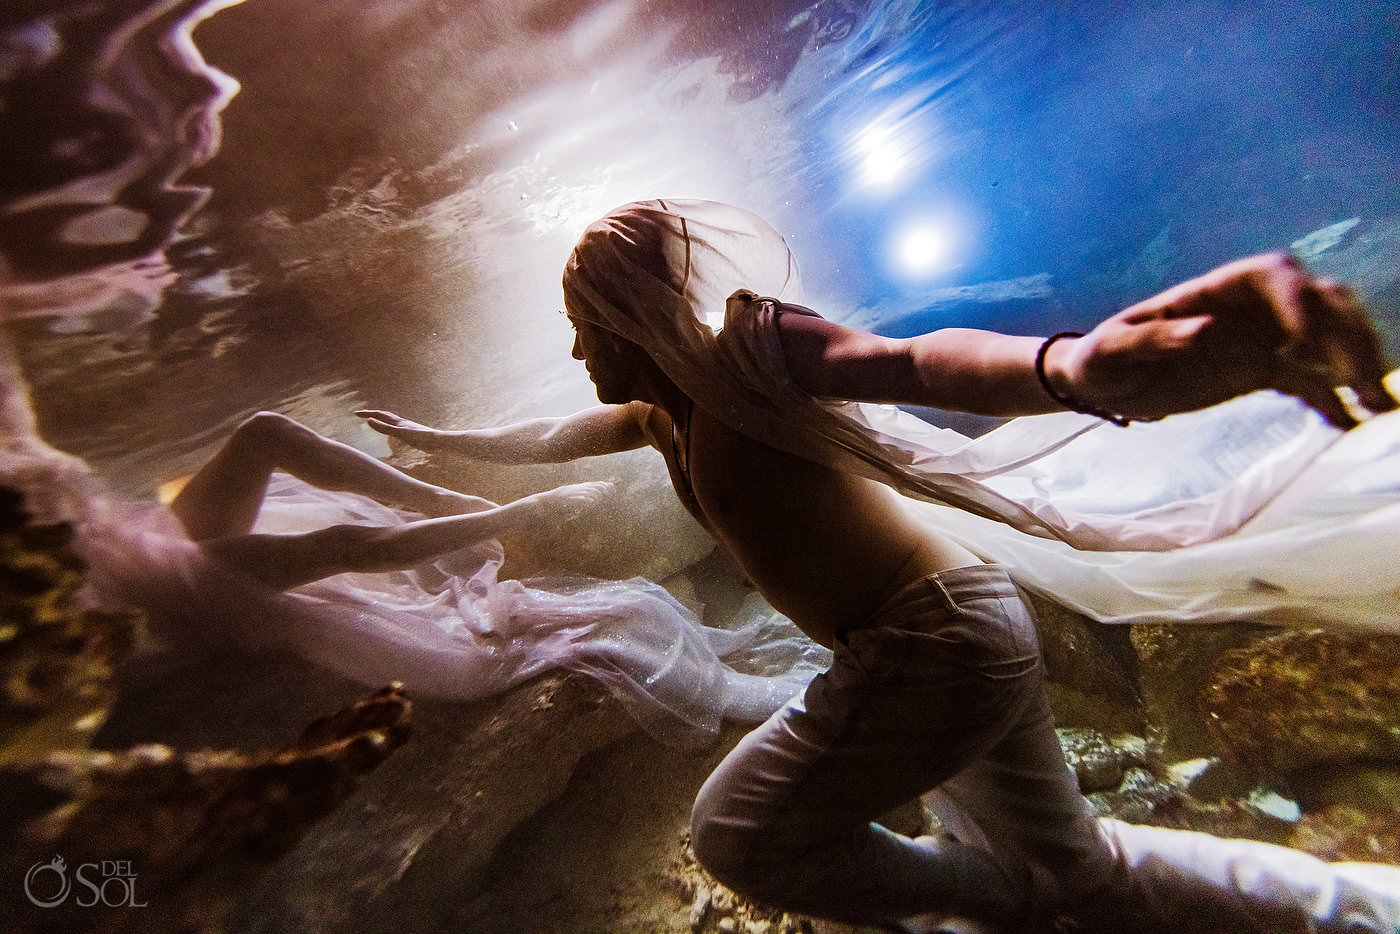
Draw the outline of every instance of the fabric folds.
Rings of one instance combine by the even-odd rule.
[[[214,560],[185,536],[176,518],[163,506],[124,504],[85,535],[91,598],[103,605],[121,604],[145,610],[153,634],[165,644],[217,651],[226,646],[254,649],[281,646],[353,679],[374,686],[400,679],[417,694],[471,701],[492,696],[543,671],[558,668],[584,673],[602,683],[645,728],[669,742],[702,741],[716,734],[722,719],[761,722],[799,690],[828,660],[791,623],[760,601],[750,601],[727,629],[705,626],[696,612],[659,585],[639,578],[613,582],[581,577],[513,581],[497,577],[504,555],[497,541],[482,542],[409,571],[340,574],[284,592],[275,591]],[[320,490],[286,475],[274,474],[254,532],[290,534],[342,523],[391,527],[410,518],[357,494]]]

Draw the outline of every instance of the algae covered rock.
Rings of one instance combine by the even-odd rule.
[[[1138,664],[1126,628],[1103,626],[1043,596],[1029,593],[1045,665],[1052,706],[1057,723],[1066,726],[1085,726],[1116,733],[1143,733],[1144,713],[1138,685]]]
[[[1299,802],[1306,811],[1315,811],[1339,804],[1370,811],[1387,812],[1400,824],[1400,765],[1388,767],[1354,763],[1325,765],[1295,773],[1290,778],[1290,783]]]
[[[111,865],[129,867],[121,889],[127,902],[106,907],[142,907],[142,912],[94,912],[76,896],[51,906],[17,904],[14,919],[37,930],[98,928],[103,930],[218,929],[220,916],[235,902],[245,876],[294,843],[304,831],[349,794],[360,775],[376,766],[408,737],[411,706],[400,685],[391,685],[309,725],[295,742],[276,750],[177,751],[157,743],[119,751],[79,750],[53,753],[41,761],[8,767],[3,774],[13,818],[0,837],[5,878],[22,878],[55,853],[52,873],[60,882],[65,866],[74,872],[88,865],[95,880]]]
[[[1139,737],[1123,734],[1112,737],[1102,731],[1086,728],[1059,728],[1057,734],[1066,760],[1075,771],[1081,791],[1085,793],[1118,789],[1124,780],[1125,774],[1130,768],[1143,768],[1146,764],[1145,742]]]
[[[114,668],[127,656],[140,632],[140,614],[91,610],[77,599],[85,573],[70,523],[34,521],[17,489],[0,486],[0,786],[7,804],[0,825],[0,877],[11,881],[42,879],[48,888],[37,892],[11,884],[0,895],[5,931],[218,929],[222,915],[241,891],[242,880],[292,843],[354,788],[357,777],[377,765],[407,738],[410,704],[399,686],[390,686],[306,727],[294,744],[272,750],[181,750],[149,743],[112,751],[88,748],[115,702]]]
[[[1318,631],[1292,631],[1263,638],[1246,650],[1227,651],[1217,659],[1201,689],[1201,697],[1216,730],[1233,753],[1263,772],[1284,775],[1327,763],[1400,763],[1400,669],[1394,662],[1400,655],[1400,637],[1385,635],[1348,635]]]
[[[1382,862],[1400,866],[1400,825],[1394,813],[1378,813],[1344,805],[1332,805],[1319,811],[1304,815],[1287,843],[1326,861]]]
[[[1200,686],[1207,682],[1219,656],[1237,650],[1247,654],[1255,643],[1279,630],[1272,628],[1235,623],[1224,625],[1195,625],[1189,626],[1137,625],[1130,627],[1130,637],[1138,660],[1139,684],[1142,693],[1149,758],[1157,768],[1165,768],[1168,764],[1197,758],[1224,757],[1227,751],[1211,728],[1213,712],[1201,698]]]
[[[73,546],[73,529],[66,523],[35,523],[24,509],[19,491],[0,486],[0,764],[39,758],[55,750],[82,747],[102,722],[112,698],[110,679],[115,666],[130,650],[139,630],[140,619],[136,614],[103,612],[81,608],[75,596],[83,581],[84,564]]]

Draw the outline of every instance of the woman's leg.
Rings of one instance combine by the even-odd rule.
[[[506,530],[533,521],[547,521],[554,525],[571,517],[611,488],[609,483],[591,482],[558,487],[473,514],[420,520],[389,528],[368,526],[340,525],[305,534],[287,535],[244,534],[201,542],[207,554],[276,589],[285,589],[340,573],[351,572],[380,572],[412,567],[437,556],[499,535]]]
[[[1115,934],[1155,934],[1166,930],[1182,934],[1213,934],[1220,931],[1242,934],[1391,934],[1400,930],[1400,868],[1366,863],[1326,863],[1298,850],[1248,840],[1222,839],[1204,833],[1133,825],[1106,819],[1101,825],[1118,859],[1105,884],[1066,908],[1089,931],[1111,931]]]
[[[419,481],[356,449],[317,434],[288,417],[272,412],[259,412],[241,424],[219,450],[187,483],[170,507],[195,542],[247,534],[253,526],[271,473],[279,469],[323,490],[359,493],[384,503],[435,516],[470,513],[493,507],[492,502]]]
[[[703,785],[692,812],[691,839],[698,859],[717,879],[744,895],[784,909],[857,924],[892,924],[914,915],[963,916],[1005,920],[1014,918],[1027,898],[1024,882],[1005,873],[988,852],[969,845],[908,838],[884,828],[873,821],[947,778],[978,753],[986,741],[957,723],[956,704],[930,690],[917,699],[906,691],[902,699],[911,703],[902,716],[886,717],[862,701],[852,703],[854,717],[832,716],[810,689],[741,741]],[[867,713],[887,722],[855,724]],[[915,715],[925,722],[912,727]]]
[[[851,632],[838,647],[832,669],[815,680],[806,692],[741,742],[703,786],[692,815],[692,841],[700,860],[722,881],[751,896],[785,908],[857,923],[896,923],[917,915],[958,915],[1005,922],[1018,920],[1030,901],[1030,870],[1022,860],[1003,861],[981,846],[906,838],[871,823],[879,816],[959,774],[1016,731],[1043,692],[1033,628],[1010,583],[998,570],[977,568],[934,575],[947,589],[932,586],[886,616],[884,626]],[[1023,781],[1080,803],[1048,721],[1035,729],[1048,732],[1050,756],[1023,756]]]

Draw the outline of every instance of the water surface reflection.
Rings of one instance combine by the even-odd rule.
[[[795,243],[813,304],[836,317],[897,334],[958,322],[1037,332],[1072,326],[1241,252],[1283,246],[1322,226],[1360,219],[1313,261],[1357,282],[1376,306],[1394,348],[1400,280],[1400,138],[1395,13],[1369,3],[1286,2],[1263,9],[1177,0],[1132,13],[1065,2],[1024,10],[994,3],[721,2],[686,11],[643,2],[441,3],[258,0],[219,12],[193,34],[205,57],[242,84],[225,111],[219,155],[185,177],[214,191],[211,202],[162,249],[76,276],[12,261],[7,311],[44,431],[56,444],[91,459],[123,490],[141,491],[190,468],[239,417],[259,407],[286,409],[320,430],[380,452],[347,412],[368,403],[428,420],[481,425],[584,406],[592,396],[560,318],[558,272],[579,228],[616,203],[659,194],[739,202],[772,219]],[[149,119],[148,127],[176,142],[172,157],[152,159],[165,181],[213,151],[212,116],[233,88],[205,76],[202,86],[169,78],[171,101],[197,101],[199,120]],[[36,19],[8,28],[7,78],[35,57]],[[198,63],[191,48],[145,44],[141,60]],[[183,3],[141,21],[171,23],[200,5]],[[164,72],[148,66],[142,100]]]

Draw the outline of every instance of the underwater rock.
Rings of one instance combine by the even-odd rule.
[[[1159,779],[1145,768],[1133,767],[1126,770],[1119,786],[1109,791],[1091,792],[1086,795],[1101,816],[1111,816],[1133,823],[1156,823],[1153,817],[1157,811],[1179,807],[1184,798],[1181,790]]]
[[[697,860],[686,833],[680,840],[670,864],[663,872],[668,887],[682,899],[692,899],[692,907],[688,916],[691,934],[820,934],[859,934],[867,929],[807,917],[787,912],[752,901],[734,892],[713,878]],[[704,904],[704,909],[697,914],[694,907]]]
[[[415,707],[415,740],[367,779],[353,800],[329,815],[251,885],[230,916],[228,931],[354,930],[359,934],[501,929],[497,926],[479,926],[461,918],[502,843],[519,825],[561,794],[581,757],[637,730],[636,725],[598,682],[583,676],[551,671],[498,696],[472,705],[424,700]]]
[[[1130,768],[1143,768],[1146,764],[1145,742],[1140,737],[1124,734],[1112,737],[1102,731],[1086,728],[1061,728],[1056,731],[1067,761],[1075,771],[1081,791],[1085,793],[1118,789],[1123,783],[1126,771]]]
[[[1246,805],[1263,814],[1291,824],[1298,822],[1303,814],[1296,802],[1283,796],[1273,789],[1266,786],[1258,786],[1250,791],[1245,800]]]
[[[82,608],[74,597],[83,580],[83,563],[74,549],[72,527],[66,523],[37,523],[26,513],[19,491],[0,485],[0,764],[36,759],[56,750],[83,747],[101,724],[113,697],[109,684],[115,665],[131,650],[141,623],[137,614],[101,612]]]
[[[1167,781],[1199,800],[1205,802],[1217,802],[1229,797],[1236,797],[1246,794],[1252,776],[1214,756],[1175,763],[1167,769]]]
[[[1328,861],[1380,862],[1400,866],[1400,825],[1394,813],[1378,813],[1338,804],[1304,815],[1287,842],[1291,846]]]
[[[75,596],[83,581],[84,566],[74,542],[74,529],[89,514],[92,483],[85,464],[46,445],[39,437],[25,386],[4,335],[0,332],[0,763],[39,758],[54,750],[84,747],[104,718],[111,701],[110,679],[115,666],[129,652],[138,634],[140,619],[132,614],[91,611],[79,605]]]
[[[1231,752],[1265,774],[1284,776],[1325,763],[1400,763],[1400,670],[1393,662],[1400,654],[1400,637],[1389,635],[1347,635],[1317,631],[1291,631],[1266,637],[1247,649],[1228,652],[1215,661],[1199,695],[1212,724]]]
[[[309,725],[295,742],[280,749],[245,752],[234,750],[179,752],[162,745],[139,746],[117,752],[78,750],[54,753],[41,761],[6,767],[3,776],[14,824],[5,835],[5,878],[16,879],[50,855],[72,867],[124,865],[130,875],[122,890],[140,912],[94,912],[76,897],[33,918],[34,930],[91,929],[110,930],[217,929],[250,875],[295,842],[306,829],[352,792],[358,777],[378,765],[408,737],[411,706],[400,685],[391,685]]]
[[[1198,831],[1225,837],[1251,839],[1274,843],[1284,843],[1295,826],[1247,803],[1232,799],[1209,802],[1200,801],[1181,785],[1140,768],[1129,768],[1117,790],[1090,793],[1086,795],[1099,815],[1133,823]]]
[[[1029,594],[1042,650],[1056,723],[1066,726],[1087,726],[1109,731],[1141,734],[1144,728],[1143,709],[1138,689],[1138,665],[1125,627],[1105,627],[1040,595]]]
[[[1347,763],[1319,766],[1295,773],[1290,778],[1290,785],[1304,813],[1288,843],[1324,859],[1384,862],[1400,865],[1400,767],[1384,767]]]
[[[727,917],[738,933],[766,929],[769,934],[824,931],[833,934],[856,930],[789,915],[786,921],[777,913],[748,901],[717,882],[696,864],[686,841],[692,804],[698,787],[748,730],[742,725],[728,724],[715,745],[702,748],[663,745],[650,735],[638,731],[583,758],[560,797],[517,828],[500,848],[474,899],[445,931],[502,934],[578,934],[582,932],[646,932],[650,934],[714,934]]]
[[[1210,678],[1217,656],[1240,648],[1247,656],[1249,646],[1278,631],[1276,628],[1234,623],[1225,625],[1164,626],[1160,625],[1137,625],[1126,627],[1138,660],[1138,682],[1142,693],[1149,761],[1156,772],[1164,771],[1170,764],[1197,758],[1219,757],[1230,761],[1227,747],[1211,729],[1213,719],[1200,694],[1200,686]]]
[[[1334,805],[1344,805],[1358,809],[1377,812],[1387,812],[1395,818],[1400,818],[1400,767],[1389,768],[1353,763],[1319,766],[1290,775],[1290,785],[1299,803],[1305,811],[1312,812]]]

